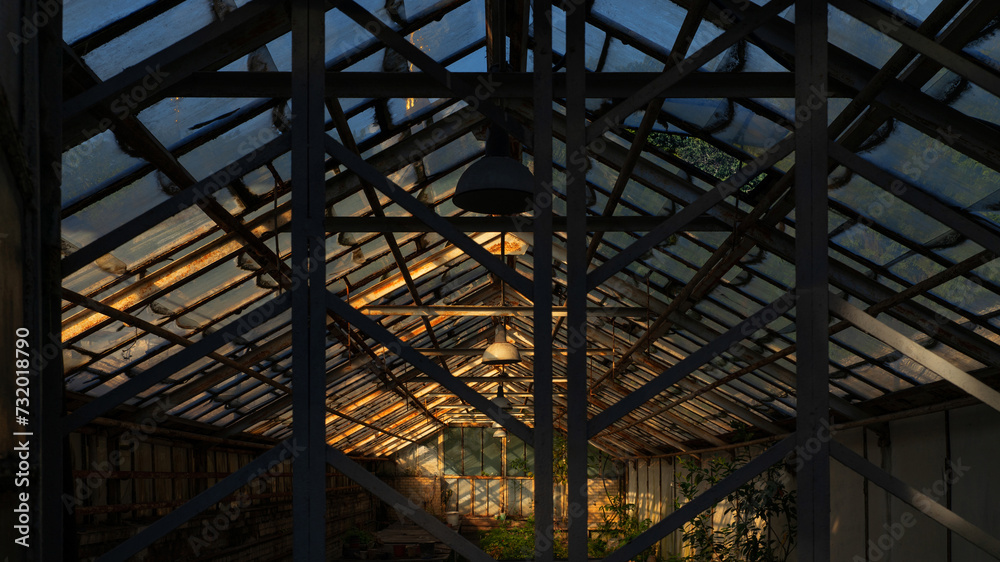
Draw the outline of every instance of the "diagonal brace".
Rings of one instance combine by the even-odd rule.
[[[889,474],[840,443],[830,442],[831,456],[839,462],[865,478],[964,538],[996,559],[1000,560],[1000,541],[919,491]],[[957,476],[961,467],[956,468],[953,463],[951,470],[955,471],[953,477]]]
[[[327,136],[325,140],[327,152],[335,159],[346,166],[364,180],[386,195],[394,202],[432,228],[485,267],[500,277],[509,285],[529,299],[533,299],[533,286],[531,281],[512,269],[445,219],[418,201],[415,197],[387,178],[372,166],[331,137]]]
[[[605,558],[603,562],[626,562],[633,559],[645,550],[724,498],[779,461],[793,450],[795,437],[791,436],[779,442],[689,502],[649,528],[637,537]]]
[[[447,372],[431,360],[400,340],[386,329],[366,315],[349,305],[332,292],[327,291],[327,308],[347,321],[383,345],[389,351],[405,360],[460,398],[505,427],[509,431],[529,444],[533,444],[533,431],[523,423],[498,407],[458,378]]]
[[[718,37],[688,57],[678,62],[647,85],[610,110],[599,120],[593,123],[587,128],[585,144],[589,145],[608,131],[623,123],[628,116],[642,108],[652,100],[686,76],[694,72],[752,32],[766,21],[776,16],[791,4],[793,0],[773,0],[739,23],[731,27]]]
[[[588,425],[588,436],[593,437],[648,400],[663,391],[726,350],[732,345],[750,336],[755,332],[795,306],[796,300],[794,293],[788,292],[755,313],[708,344],[679,362],[591,419]]]
[[[926,348],[841,298],[830,294],[830,312],[849,322],[854,326],[896,349],[931,370],[969,394],[979,399],[994,409],[1000,412],[1000,393]],[[938,328],[929,320],[923,330],[931,335]]]
[[[266,471],[280,463],[297,455],[300,450],[293,440],[286,440],[276,446],[163,517],[159,519],[99,558],[99,562],[110,562],[125,561],[206,509],[219,502],[240,488],[251,483]]]
[[[400,493],[377,477],[366,470],[342,452],[328,445],[326,451],[327,462],[334,468],[372,493],[387,504],[393,506],[399,514],[404,515],[412,521],[452,548],[467,559],[477,562],[493,562],[493,559],[472,543],[414,504]]]
[[[913,185],[900,179],[890,172],[851,152],[838,143],[831,141],[829,147],[831,157],[884,190],[895,195],[903,201],[980,245],[995,255],[1000,256],[1000,233],[983,225],[963,212],[950,206],[933,195]]]
[[[593,290],[649,250],[679,231],[720,202],[737,191],[758,173],[771,167],[791,153],[795,146],[796,138],[793,134],[787,136],[778,143],[769,148],[766,155],[763,159],[751,161],[726,180],[696,200],[665,220],[658,226],[592,271],[587,274],[587,290]]]
[[[477,86],[472,86],[446,69],[443,65],[422,51],[369,12],[352,0],[342,0],[337,8],[342,12],[374,35],[386,45],[404,57],[430,76],[453,91],[471,106],[504,129],[526,147],[532,147],[532,135],[509,114],[488,100],[499,85],[494,84],[490,78],[483,79]]]
[[[203,201],[238,177],[240,171],[253,170],[275,159],[289,150],[290,144],[288,138],[283,136],[242,157],[226,167],[186,188],[177,194],[64,258],[61,265],[62,276],[65,278],[124,243],[186,209]]]
[[[247,333],[277,316],[289,308],[290,293],[285,294],[256,308],[212,334],[158,363],[148,370],[75,410],[64,419],[64,432],[67,434],[83,426],[112,408],[143,392],[228,342]]]
[[[858,0],[830,0],[832,4],[861,21],[940,64],[948,69],[978,85],[995,96],[1000,96],[1000,76],[969,56],[957,53],[949,48],[911,28],[900,18],[866,2]]]

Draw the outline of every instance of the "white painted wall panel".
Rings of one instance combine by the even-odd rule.
[[[893,422],[890,427],[891,434],[892,474],[909,485],[920,490],[932,487],[942,479],[946,447],[944,427],[944,413]],[[918,510],[893,497],[890,502],[888,518],[871,531],[870,538],[880,550],[888,551],[887,562],[911,562],[915,560],[947,560],[946,533],[944,528]],[[915,517],[915,523],[908,529],[902,524]]]
[[[952,460],[956,463],[952,496],[953,509],[956,513],[993,536],[1000,537],[1000,414],[987,406],[983,405],[954,411],[950,415]],[[958,535],[953,535],[953,562],[996,562],[993,558]]]

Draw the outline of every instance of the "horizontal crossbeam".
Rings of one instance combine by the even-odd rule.
[[[361,308],[361,312],[370,315],[403,316],[505,316],[534,317],[534,307],[522,306],[481,306],[477,305],[417,306],[406,305],[392,306],[373,306]],[[589,317],[633,317],[644,318],[649,315],[649,311],[641,307],[588,307],[586,312]],[[553,307],[552,316],[567,316],[567,307]]]
[[[708,73],[700,72],[687,76],[663,92],[661,97],[675,99],[696,98],[794,98],[793,74],[785,72]],[[326,76],[327,93],[338,98],[445,98],[456,97],[454,91],[426,73],[344,72],[330,71]],[[165,95],[172,97],[224,98],[286,98],[291,96],[291,75],[286,72],[227,72],[198,72],[165,90]],[[651,82],[659,73],[637,72],[596,72],[588,75],[585,95],[589,98],[622,98]],[[530,98],[533,94],[533,74],[508,72],[497,73],[455,72],[453,76],[469,84],[488,85],[495,89],[490,98]],[[554,74],[554,98],[566,97],[565,74]],[[832,97],[845,97],[847,93],[834,91]]]
[[[416,217],[328,217],[325,222],[327,232],[398,233],[435,232],[434,228]],[[485,216],[481,217],[444,217],[444,221],[458,232],[533,232],[535,222],[533,218],[518,216],[511,217],[497,216]],[[667,217],[651,216],[613,216],[609,217],[589,217],[586,222],[588,231],[615,232],[643,232],[653,230],[665,221]],[[716,220],[703,216],[693,220],[682,227],[681,231],[692,232],[729,232],[731,228]],[[566,232],[566,217],[553,217],[553,232]]]

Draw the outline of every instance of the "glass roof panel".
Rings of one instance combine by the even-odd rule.
[[[169,198],[155,174],[148,174],[127,187],[98,201],[73,215],[62,219],[62,237],[78,247],[82,247],[127,221],[139,216],[143,212]]]
[[[872,28],[833,6],[830,6],[828,19],[831,44],[835,45],[876,67],[883,66],[899,48],[900,44],[886,35]]]
[[[845,185],[839,185],[829,191],[830,198],[845,204],[860,215],[887,227],[908,239],[923,244],[947,232],[948,228],[907,204],[891,193],[876,186],[857,174],[853,174],[851,180]]]
[[[663,63],[623,43],[618,38],[612,38],[602,71],[607,72],[628,72],[632,71],[649,72],[661,72],[664,67]]]
[[[156,302],[131,309],[134,315],[196,340],[274,297],[273,280],[198,208],[190,208],[116,248],[114,254],[64,280],[64,286],[111,303],[124,294]],[[984,247],[958,237],[944,226],[856,176],[830,191],[833,265],[861,273],[882,286],[853,285],[841,274],[837,283],[874,301],[982,252]],[[143,111],[138,117],[195,178],[203,178],[287,130],[287,123],[271,109],[272,100],[167,98]],[[105,199],[66,217],[63,224],[68,253],[169,197],[176,187],[160,170],[138,175],[145,161],[128,155],[109,132],[64,153],[64,206],[108,188]],[[674,365],[709,339],[737,323],[794,285],[794,267],[776,255],[795,233],[793,212],[780,222],[774,239],[758,238],[762,247],[752,249],[698,302],[684,306],[687,320],[650,346],[648,361]],[[909,127],[895,122],[895,132],[864,156],[923,187],[946,202],[994,223],[1000,218],[1000,192],[995,172]],[[641,35],[662,59],[688,13],[675,3],[651,0],[630,3],[596,0],[588,26],[586,61],[589,70],[660,72],[663,62],[614,37],[607,41],[600,25]],[[405,36],[424,52],[460,71],[485,71],[485,12],[482,2],[408,0],[387,5],[383,0],[364,0],[363,5],[394,30],[434,11],[435,20]],[[685,232],[657,246],[588,297],[593,306],[643,306],[646,279],[661,311],[724,243],[730,232]],[[790,132],[767,116],[794,117],[794,99],[769,99],[743,104],[723,99],[670,99],[654,131],[702,127],[714,145],[729,145],[732,154],[757,155]],[[71,388],[100,393],[182,350],[116,321],[107,323],[68,347],[65,353]],[[855,402],[938,379],[936,375],[851,327],[838,334],[833,345],[831,393]],[[424,303],[495,304],[489,272],[432,232],[395,234]],[[409,304],[412,300],[382,234],[361,232],[326,238],[328,282],[343,296],[349,279],[354,302]],[[710,189],[706,174],[728,175],[725,169],[699,169],[699,158],[652,143],[614,210],[614,216],[667,216],[682,208],[692,191]],[[796,358],[793,353],[675,410],[678,417],[719,434],[733,429],[729,416],[706,402],[726,397],[774,419],[794,416],[795,396],[790,384]],[[410,134],[465,105],[446,99],[341,99],[352,133],[367,158],[409,142]],[[215,20],[209,3],[189,0],[84,56],[104,79]],[[1000,283],[999,268],[986,263],[975,271],[987,279],[986,287],[964,277],[940,283],[911,301],[992,341],[1000,341],[1000,303],[991,283]],[[423,163],[383,171],[440,215],[468,215],[449,200],[464,164],[482,153],[482,142],[471,132],[436,150],[419,154]],[[277,179],[267,167],[249,171],[243,181],[253,197],[238,198],[227,188],[216,193],[219,203],[287,259],[291,233],[274,234],[270,193],[291,177],[288,153],[274,161]],[[327,62],[335,69],[371,72],[418,71],[337,10],[327,12]],[[239,374],[180,407],[186,417],[219,424],[237,420],[275,397],[267,386]],[[686,386],[656,398],[660,403],[795,343],[794,310],[745,341],[745,351],[696,373]],[[881,64],[899,47],[884,35],[833,9],[832,42],[867,63]],[[1000,123],[1000,102],[979,88],[957,84],[953,74],[942,70],[925,91],[987,125]],[[589,175],[589,209],[603,213],[631,132],[605,135],[614,150],[595,155]],[[337,216],[371,216],[371,207],[348,170],[331,163],[327,174],[330,205]],[[726,51],[702,70],[782,73],[787,70],[751,41]],[[376,389],[372,372],[346,370],[335,385],[337,402],[380,396],[356,413],[366,416],[388,407],[396,397]],[[235,53],[225,70],[292,70],[290,33],[251,53]],[[66,33],[80,38],[100,26],[147,4],[127,5],[119,0],[91,0],[94,11],[82,14],[83,0],[68,0],[67,14],[81,13]],[[486,342],[493,320],[486,317],[432,319],[437,339],[444,347]],[[966,369],[983,365],[905,325],[890,312],[879,319]],[[220,350],[235,356],[289,331],[287,314]],[[415,345],[431,346],[432,340],[419,316],[386,316],[379,321]],[[626,388],[637,388],[660,369],[639,365],[595,393],[601,400],[616,401]],[[594,263],[602,263],[643,233],[607,232]],[[642,318],[615,321],[615,341],[626,347],[646,331]],[[693,437],[684,424],[660,418],[634,430],[670,433],[679,440]],[[269,375],[288,381],[292,356],[286,348],[260,367]],[[215,362],[203,359],[143,394],[166,391],[175,378],[202,378]],[[742,221],[749,209],[745,201],[714,209],[710,214],[729,224]],[[555,64],[565,49],[565,13],[555,10]],[[393,441],[358,429],[350,440],[364,450]],[[983,60],[997,60],[995,37],[965,47]],[[531,318],[512,320],[511,337],[526,345],[531,342]],[[554,171],[555,214],[565,213],[565,173]],[[325,355],[330,369],[343,365],[344,345],[330,338]],[[71,333],[80,333],[86,310],[64,302]],[[703,22],[694,40],[693,51],[719,36],[722,30]],[[479,375],[474,358],[455,358],[449,365]],[[387,216],[409,216],[401,207],[378,195]],[[275,436],[289,433],[277,420],[255,424]],[[530,253],[516,258],[518,269],[530,276],[534,258]],[[914,22],[927,16],[937,2],[924,2],[912,14]],[[586,107],[599,114],[612,100],[593,99]],[[279,198],[281,221],[288,220],[288,192]],[[395,356],[386,365],[398,373],[409,368]],[[830,117],[842,111],[848,99],[833,99]],[[353,423],[331,418],[331,427],[352,431]],[[554,277],[565,286],[566,268],[557,262]],[[566,147],[556,141],[555,161],[562,166]],[[382,421],[390,424],[408,415],[401,409]],[[594,334],[609,339],[611,326],[605,322]],[[874,0],[884,6],[903,7],[904,0]],[[325,115],[330,136],[340,138],[329,115]],[[644,115],[638,110],[626,122],[636,126]],[[567,367],[560,357],[554,371],[563,376]],[[656,402],[641,406],[638,413],[654,412]],[[786,171],[795,161],[789,156],[777,168]],[[568,333],[563,327],[555,337],[563,346]],[[434,255],[430,268],[413,267]],[[566,108],[554,103],[559,122]],[[492,295],[470,303],[469,295]],[[175,180],[184,172],[168,170]]]
[[[87,64],[101,80],[106,80],[182,39],[216,20],[209,3],[199,0],[188,0],[182,3],[88,53],[83,57]]]
[[[167,148],[172,150],[200,132],[203,128],[223,120],[242,109],[259,104],[259,100],[247,98],[184,98],[171,97],[162,100],[139,113],[138,118],[160,141]]]
[[[882,144],[861,156],[895,173],[904,180],[924,189],[952,205],[965,208],[995,192],[1000,184],[1000,174],[958,152],[946,144],[948,137],[931,138],[904,124],[896,123],[894,131]]]
[[[157,0],[63,0],[63,38],[66,43],[71,45],[78,40],[110,24],[155,2]]]
[[[994,27],[988,35],[972,42],[968,45],[964,47],[964,51],[989,64],[995,68],[1000,60],[1000,37]]]
[[[1000,100],[976,84],[948,70],[943,70],[922,88],[924,92],[936,99],[945,101],[952,107],[976,119],[996,125],[1000,124]]]
[[[62,189],[62,206],[67,206],[93,194],[107,183],[109,179],[121,175],[127,171],[133,171],[143,164],[143,160],[124,154],[113,132],[109,130],[99,134],[63,153],[61,173],[63,178]]]
[[[468,2],[448,13],[446,17],[431,23],[408,35],[407,39],[423,52],[432,58],[439,61],[449,57],[475,42],[485,39],[486,30],[485,15],[485,5],[481,2]],[[409,64],[407,68],[411,71],[420,71],[415,65]],[[484,58],[481,70],[487,71]]]

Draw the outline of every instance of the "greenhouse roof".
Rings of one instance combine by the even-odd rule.
[[[586,192],[588,246],[585,373],[568,369],[565,350],[575,344],[564,320],[568,290],[584,281],[567,268],[567,120],[566,12],[553,6],[553,326],[554,422],[565,429],[567,380],[586,375],[593,445],[616,457],[650,456],[726,445],[745,426],[764,436],[791,432],[797,415],[797,312],[785,296],[795,289],[796,235],[793,140],[805,107],[795,103],[794,11],[789,1],[595,0],[586,4],[586,114],[596,133],[589,141]],[[62,191],[63,355],[71,424],[92,421],[97,413],[127,422],[165,405],[177,426],[222,437],[268,441],[292,434],[292,202],[293,44],[287,3],[261,0],[65,0]],[[325,359],[328,444],[352,455],[388,455],[445,427],[494,421],[439,380],[442,370],[489,399],[503,386],[515,418],[533,425],[535,234],[532,215],[488,217],[457,208],[451,199],[460,175],[483,155],[488,124],[503,120],[523,163],[534,170],[534,15],[527,1],[332,0],[326,13],[326,131],[334,141],[325,167],[326,288],[339,299],[328,307]],[[829,101],[829,177],[830,406],[838,423],[869,423],[893,415],[994,398],[1000,359],[1000,46],[1000,3],[983,0],[835,0],[829,17]],[[480,362],[501,321],[523,360],[504,369]],[[341,301],[427,359],[414,362],[368,324],[338,310]],[[674,79],[647,104],[622,103],[664,75]],[[735,187],[710,206],[704,197],[728,180]],[[254,327],[234,337],[228,327],[255,313]],[[411,197],[384,193],[383,175]],[[470,248],[503,258],[489,267]],[[86,410],[102,398],[116,410]]]

